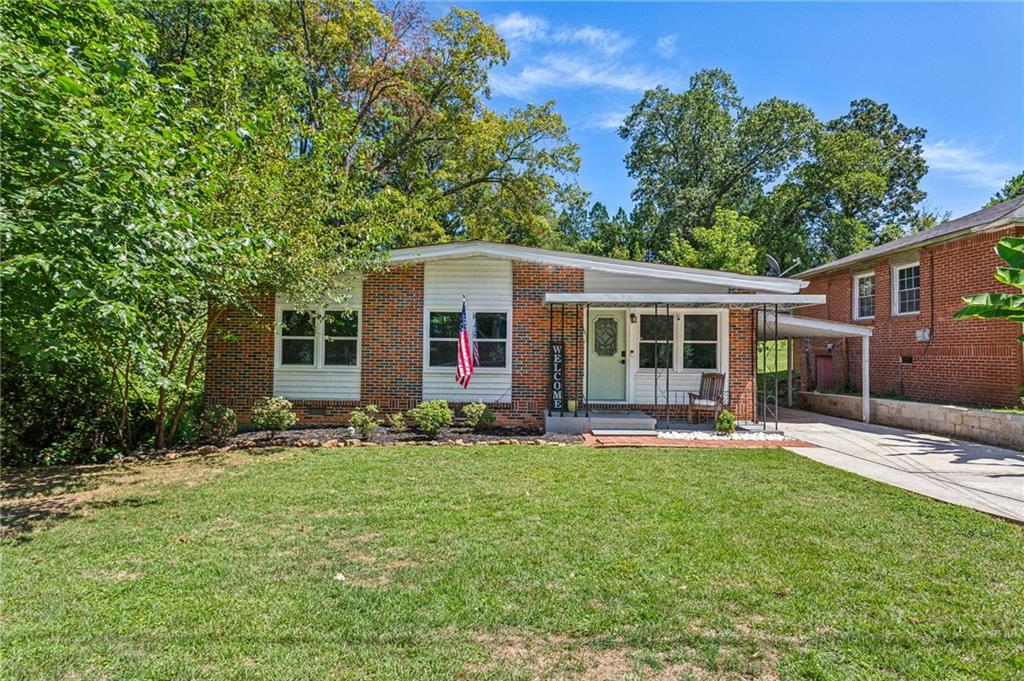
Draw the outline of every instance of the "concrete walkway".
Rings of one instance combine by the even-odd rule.
[[[1024,522],[1024,452],[973,443],[883,426],[872,425],[793,409],[780,409],[780,429],[787,435],[819,446],[814,448],[786,447],[796,453],[829,465],[940,500],[976,509],[993,515]]]

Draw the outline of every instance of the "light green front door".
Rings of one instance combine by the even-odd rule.
[[[626,397],[626,314],[624,310],[591,310],[590,315],[588,338],[588,380],[589,388],[587,397],[591,401],[624,401]]]

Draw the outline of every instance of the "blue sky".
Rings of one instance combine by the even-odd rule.
[[[682,91],[692,73],[702,68],[721,67],[732,74],[747,105],[775,96],[802,102],[824,120],[847,112],[850,100],[865,97],[888,103],[904,123],[927,128],[926,155],[931,169],[923,181],[929,208],[951,210],[955,216],[977,209],[1012,175],[1024,169],[1024,4],[891,3],[646,3],[458,2],[459,6],[477,9],[505,38],[512,54],[508,65],[492,71],[493,105],[496,109],[553,99],[582,149],[581,185],[612,209],[631,206],[632,183],[622,162],[629,146],[616,135],[617,124],[646,88],[659,84]],[[437,3],[431,9],[440,14],[450,3]]]

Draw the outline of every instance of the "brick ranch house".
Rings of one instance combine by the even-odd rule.
[[[1002,291],[1012,294],[1016,289],[996,283],[993,277],[996,268],[1004,264],[993,248],[1002,237],[1024,235],[1024,197],[1018,197],[925,230],[806,271],[798,276],[811,282],[805,292],[827,295],[827,303],[800,309],[795,314],[817,319],[873,328],[870,366],[873,393],[944,403],[1015,406],[1024,377],[1020,326],[1003,320],[955,320],[952,315],[963,306],[962,297],[971,293]],[[825,390],[846,387],[859,391],[862,351],[859,345],[837,337],[804,342],[800,349],[801,388]]]
[[[702,372],[723,372],[730,408],[742,422],[755,419],[756,334],[762,332],[765,307],[782,311],[825,302],[824,296],[802,294],[807,282],[636,262],[477,241],[465,241],[391,251],[389,266],[354,279],[344,295],[312,308],[293,305],[273,292],[257,296],[253,312],[224,311],[208,344],[205,402],[232,407],[242,423],[248,422],[254,400],[276,394],[293,401],[301,424],[345,423],[353,407],[374,403],[385,413],[406,410],[423,400],[442,399],[456,406],[480,400],[491,405],[502,424],[541,428],[552,409],[563,415],[574,398],[579,412],[640,413],[659,416],[681,416],[689,391],[697,390]],[[475,321],[480,361],[467,390],[455,382],[456,339],[463,296]],[[833,334],[838,326],[823,324]],[[562,361],[553,368],[556,353]]]

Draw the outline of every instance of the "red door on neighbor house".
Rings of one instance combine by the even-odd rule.
[[[835,385],[833,370],[833,357],[826,355],[816,356],[815,368],[816,386],[816,390],[826,390],[833,389]]]

